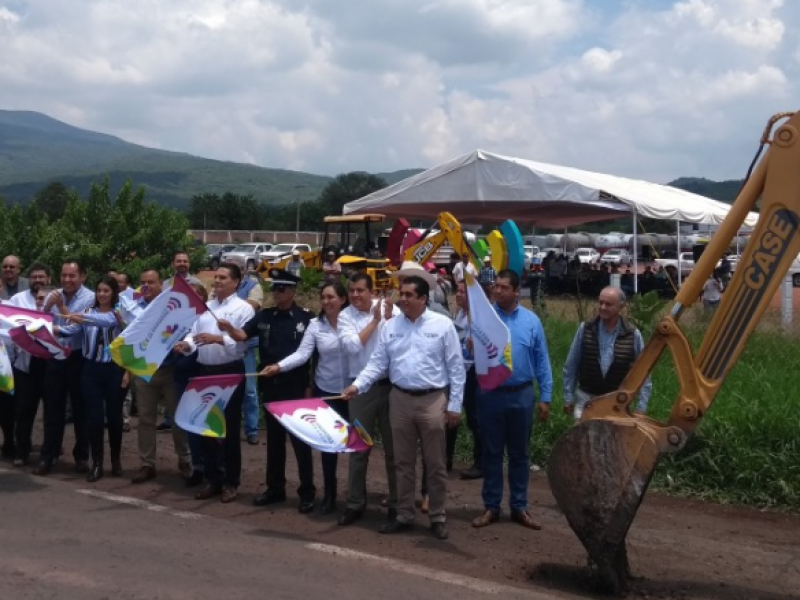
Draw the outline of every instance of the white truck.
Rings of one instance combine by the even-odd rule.
[[[655,259],[655,262],[666,269],[667,267],[671,266],[677,270],[679,269],[679,260],[680,262],[680,270],[682,274],[687,274],[695,268],[694,255],[692,252],[681,252],[677,259],[672,258],[664,259]]]

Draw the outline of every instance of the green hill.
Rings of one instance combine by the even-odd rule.
[[[717,200],[732,203],[735,199],[743,182],[742,180],[732,180],[717,182],[702,178],[695,178],[683,177],[670,182],[668,185],[711,198]]]
[[[329,177],[287,170],[264,168],[245,164],[207,159],[181,153],[153,149],[126,142],[116,137],[77,128],[36,112],[0,110],[0,196],[11,202],[26,202],[49,182],[59,181],[85,195],[91,183],[108,176],[115,192],[129,177],[135,184],[147,186],[149,200],[184,208],[194,194],[234,192],[240,194],[251,194],[262,203],[285,203],[299,198],[304,201],[314,200],[329,181]]]

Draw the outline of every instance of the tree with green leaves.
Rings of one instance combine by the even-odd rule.
[[[387,183],[383,178],[364,172],[351,172],[338,175],[323,189],[318,201],[322,204],[327,215],[341,215],[344,204],[362,197],[386,187]]]
[[[32,202],[28,207],[16,206],[10,208],[0,201],[0,253],[19,255],[24,267],[37,260],[57,269],[66,258],[74,258],[81,261],[90,273],[92,282],[109,270],[121,271],[135,277],[144,270],[155,269],[167,275],[174,252],[188,251],[194,268],[200,268],[204,259],[204,250],[196,248],[188,232],[189,224],[185,215],[179,211],[145,201],[145,188],[134,189],[132,182],[128,181],[114,198],[110,197],[108,179],[101,183],[93,184],[88,199],[82,200],[73,190],[70,194],[62,216],[51,221]]]

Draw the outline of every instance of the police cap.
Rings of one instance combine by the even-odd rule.
[[[269,270],[269,275],[272,281],[273,286],[279,285],[284,286],[297,286],[300,281],[300,278],[284,269],[273,268]]]

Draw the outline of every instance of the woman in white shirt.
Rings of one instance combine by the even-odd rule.
[[[197,362],[193,373],[194,377],[245,373],[243,358],[247,349],[247,342],[235,342],[228,333],[229,328],[242,328],[254,315],[254,310],[250,304],[237,296],[236,291],[242,279],[240,268],[232,263],[222,263],[214,275],[214,298],[207,302],[208,311],[204,312],[194,324],[189,334],[184,340],[175,345],[175,351],[188,355],[197,350]],[[241,457],[240,432],[245,382],[244,377],[232,395],[224,410],[226,425],[226,436],[224,442],[214,438],[206,437],[202,439],[204,454],[204,474],[208,484],[194,497],[201,501],[220,494],[222,503],[230,503],[236,498],[241,474]]]
[[[348,304],[347,290],[339,283],[328,283],[321,289],[320,296],[322,310],[319,316],[311,321],[296,352],[275,364],[267,366],[260,375],[271,377],[283,371],[288,371],[304,365],[315,355],[316,359],[316,367],[314,371],[314,388],[307,391],[307,397],[339,396],[349,382],[348,358],[340,343],[337,327],[339,314]],[[338,453],[323,453],[321,457],[325,492],[320,508],[321,514],[327,515],[334,511],[336,503],[337,487],[336,473],[338,458]],[[326,400],[332,409],[345,419],[349,418],[347,401],[340,400]]]

